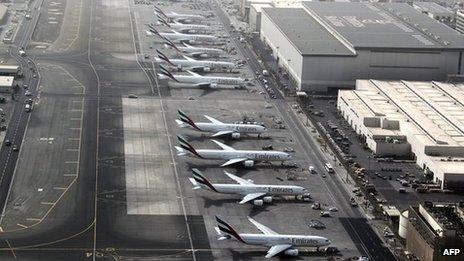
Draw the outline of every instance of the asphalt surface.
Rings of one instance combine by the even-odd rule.
[[[180,131],[172,120],[181,106],[198,117],[207,113],[230,121],[245,116],[261,119],[273,129],[268,140],[252,139],[226,142],[238,148],[262,146],[270,142],[278,148],[290,146],[295,148],[295,160],[301,168],[293,171],[285,167],[262,164],[253,169],[230,168],[239,175],[249,177],[258,182],[275,182],[291,175],[310,188],[317,200],[336,205],[341,213],[326,221],[330,225],[325,231],[312,232],[329,236],[342,247],[343,257],[364,254],[376,260],[392,260],[376,235],[358,210],[351,208],[347,202],[349,196],[342,187],[337,175],[323,180],[320,176],[309,176],[306,170],[308,159],[322,173],[322,163],[327,160],[300,121],[276,89],[276,101],[256,94],[262,87],[256,83],[246,91],[224,90],[204,94],[200,91],[175,88],[156,79],[156,66],[149,60],[144,59],[142,54],[160,45],[145,37],[143,26],[152,14],[149,6],[141,6],[125,0],[102,1],[93,0],[87,5],[81,5],[79,0],[71,0],[66,5],[83,7],[80,14],[64,22],[78,26],[78,30],[62,30],[56,50],[45,50],[38,48],[26,52],[35,58],[41,77],[31,79],[28,86],[38,86],[33,96],[39,102],[31,114],[24,114],[21,106],[15,106],[13,118],[19,120],[11,123],[7,135],[12,141],[25,143],[20,152],[9,154],[4,146],[0,152],[0,162],[8,170],[0,189],[5,197],[11,192],[7,200],[2,225],[0,258],[28,260],[74,260],[119,259],[150,260],[157,259],[188,260],[261,260],[266,250],[262,247],[246,246],[232,242],[218,242],[212,228],[214,214],[228,215],[241,231],[255,231],[246,220],[247,214],[278,230],[296,233],[308,230],[306,219],[319,216],[305,202],[277,203],[258,210],[236,204],[237,198],[193,192],[187,178],[191,167],[199,167],[210,177],[217,177],[221,169],[213,162],[188,161],[175,157],[169,149],[161,152],[171,156],[162,163],[171,166],[175,179],[176,200],[172,204],[182,211],[171,214],[128,214],[127,204],[125,135],[123,98],[135,93],[141,99],[151,99],[160,103],[160,114],[164,120],[164,130],[154,134],[167,138],[165,145],[171,147]],[[242,69],[240,75],[250,78],[251,72],[262,70],[251,50],[241,47],[239,57],[250,57],[249,67]],[[212,146],[210,142],[194,133],[187,134],[195,146]],[[325,260],[327,256],[309,251],[303,251],[300,259]],[[227,29],[229,24],[226,16],[219,10],[213,10]],[[286,129],[279,129],[272,120],[277,116],[283,119]],[[20,39],[29,39],[32,28],[20,34]],[[38,10],[33,9],[31,22],[37,21]],[[231,45],[240,46],[233,33]],[[295,217],[291,222],[287,222],[289,212]],[[270,103],[274,106],[268,110],[262,109]],[[155,157],[148,165],[162,159]],[[28,40],[21,40],[20,45],[26,45]],[[140,158],[147,159],[147,155],[141,153]],[[49,3],[46,8],[57,9]],[[5,182],[14,176],[13,182]]]
[[[327,179],[321,180],[328,189],[332,192],[332,196],[336,199],[349,215],[347,219],[342,219],[342,223],[362,254],[374,260],[393,260],[395,259],[391,252],[383,246],[383,242],[367,223],[367,219],[356,209],[352,209],[347,200],[352,197],[338,184],[341,180],[329,174]],[[316,160],[312,161],[316,164],[316,168],[319,173],[324,172],[323,162],[329,162],[327,158],[318,150],[312,149],[318,146],[310,136],[301,122],[297,119],[293,113],[289,113],[290,109],[283,96],[278,90],[276,82],[271,78],[268,85],[273,89],[276,94],[276,107],[291,130],[293,129],[304,151],[309,154],[308,157]],[[248,44],[236,43],[241,51],[247,57],[257,57],[250,49]],[[251,59],[248,63],[253,72],[260,72],[265,68],[255,59]],[[216,10],[224,24],[230,24],[229,19],[222,10]],[[237,33],[231,33],[232,38],[236,40]]]

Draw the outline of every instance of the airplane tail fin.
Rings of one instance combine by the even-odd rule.
[[[201,130],[200,129],[195,123],[186,113],[179,109],[178,112],[179,116],[179,120],[197,130]]]
[[[160,14],[164,16],[166,16],[164,12],[165,11],[162,11],[159,7],[155,6],[154,5],[155,13]]]
[[[191,126],[178,119],[176,119],[175,122],[177,123],[178,127],[183,128],[187,128],[185,127]]]
[[[165,39],[165,45],[169,46],[176,50],[176,51],[181,52],[175,44],[170,40],[166,38]]]
[[[194,147],[189,144],[185,139],[179,136],[177,136],[180,148],[181,148],[185,151],[187,151],[200,158],[202,158],[202,156],[198,154],[198,153],[194,148]]]
[[[157,16],[157,20],[160,24],[164,26],[171,27],[169,24],[162,16],[158,15]]]
[[[216,220],[216,221],[218,224],[216,231],[220,234],[221,237],[218,239],[221,240],[228,239],[232,237],[233,237],[242,242],[245,243],[241,236],[227,223],[217,216],[215,216]]]
[[[158,76],[162,77],[166,77],[171,79],[177,82],[179,81],[167,70],[167,69],[160,65],[160,73],[159,71]]]
[[[193,177],[194,181],[198,184],[205,186],[214,191],[217,192],[216,188],[213,185],[208,179],[206,179],[198,169],[194,168],[193,170],[192,168]]]
[[[149,29],[148,31],[152,34],[156,35],[160,37],[162,37],[160,34],[153,25],[149,24],[147,24],[147,25]]]
[[[175,66],[164,53],[163,54],[160,50],[156,49],[156,50],[158,57],[164,61],[172,66]]]
[[[187,155],[187,151],[186,151],[182,148],[178,146],[174,146],[177,152],[177,155],[180,156],[185,156]]]

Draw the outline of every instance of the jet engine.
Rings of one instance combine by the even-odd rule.
[[[211,70],[211,68],[209,67],[203,67],[203,72],[210,72]]]
[[[188,44],[194,44],[197,42],[193,39],[189,40],[187,40]]]
[[[190,34],[194,34],[198,33],[198,31],[194,29],[191,29],[187,30],[187,33]]]
[[[299,251],[297,250],[299,249],[289,249],[284,252],[286,254],[284,255],[293,256],[298,256]]]
[[[244,162],[244,166],[250,168],[254,166],[254,161],[252,160],[247,160],[245,161]]]
[[[208,54],[204,53],[203,53],[198,56],[201,58],[208,58],[209,57]]]
[[[256,206],[262,206],[264,202],[262,201],[264,200],[258,199],[257,200],[253,200],[253,205]]]
[[[236,132],[235,132],[231,134],[231,137],[234,139],[239,139],[240,137],[240,133]]]
[[[210,88],[215,89],[219,88],[218,87],[218,84],[216,83],[211,83],[210,86]]]
[[[263,202],[266,203],[271,203],[273,199],[271,196],[265,196],[267,197],[263,197]]]
[[[183,66],[180,65],[176,66],[177,71],[180,71],[178,72],[182,71],[182,67]]]

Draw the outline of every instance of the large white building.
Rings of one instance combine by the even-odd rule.
[[[370,79],[445,80],[449,74],[460,74],[464,72],[463,61],[464,37],[449,27],[423,14],[407,4],[401,3],[307,2],[302,2],[303,8],[262,8],[260,38],[270,47],[280,66],[286,70],[300,90],[319,92],[331,91],[330,89],[353,87],[356,79]]]
[[[464,84],[455,84],[439,82],[389,81],[369,80],[357,80],[355,90],[340,90],[339,93],[337,106],[342,115],[357,133],[362,136],[371,150],[378,156],[410,156],[416,159],[417,164],[428,174],[433,175],[433,179],[444,188],[464,188]]]

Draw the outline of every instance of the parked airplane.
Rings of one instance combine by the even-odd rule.
[[[191,84],[195,87],[204,88],[208,88],[217,89],[219,85],[232,85],[236,88],[245,88],[245,79],[241,78],[233,77],[211,76],[204,76],[193,72],[188,70],[186,71],[191,75],[174,75],[170,73],[167,69],[160,65],[160,73],[157,74],[160,79],[165,79],[169,78],[179,83]]]
[[[193,178],[189,178],[195,189],[206,188],[218,193],[227,194],[235,194],[244,195],[243,199],[238,204],[243,204],[249,202],[256,206],[261,206],[265,203],[271,203],[274,196],[288,195],[297,197],[298,196],[304,196],[308,197],[308,191],[303,187],[292,185],[255,185],[252,180],[246,180],[224,171],[226,175],[238,183],[239,184],[225,184],[211,183],[209,180],[205,178],[199,170],[194,168],[192,170],[193,174]]]
[[[179,53],[183,53],[187,54],[192,57],[199,58],[204,58],[219,57],[220,55],[225,53],[224,50],[215,48],[198,47],[189,45],[184,42],[182,46],[176,46],[172,41],[168,39],[164,39],[165,41],[165,45],[170,47],[179,52]]]
[[[218,37],[212,35],[198,34],[187,34],[178,32],[172,29],[173,33],[163,32],[158,32],[154,26],[148,24],[149,30],[147,31],[147,35],[156,35],[164,39],[168,39],[172,41],[183,42],[187,42],[191,44],[197,43],[200,42],[216,42],[217,38]]]
[[[265,257],[266,258],[270,258],[280,253],[283,253],[290,256],[297,256],[299,252],[296,246],[316,247],[317,251],[321,247],[332,244],[330,240],[324,237],[319,236],[297,235],[280,234],[266,226],[256,221],[250,217],[247,219],[260,230],[264,234],[259,234],[237,233],[234,228],[217,216],[216,215],[217,227],[214,228],[219,236],[218,240],[222,240],[234,238],[240,242],[251,245],[261,245],[270,247]]]
[[[161,8],[155,6],[154,8],[155,10],[155,14],[158,15],[158,14],[169,19],[174,20],[201,20],[205,19],[205,17],[201,15],[193,14],[184,14],[171,11],[172,12],[166,13],[160,9]]]
[[[236,139],[240,138],[241,134],[252,134],[257,133],[259,137],[259,135],[267,130],[265,126],[257,124],[228,123],[224,123],[218,120],[206,115],[203,116],[211,122],[195,122],[191,120],[189,116],[181,110],[178,110],[179,118],[180,119],[176,119],[176,122],[180,128],[190,128],[198,131],[214,133],[211,137],[217,137],[225,135],[229,135],[233,138]]]
[[[213,71],[218,70],[216,71],[225,70],[231,70],[237,68],[236,64],[231,62],[221,61],[217,61],[197,60],[184,55],[183,56],[184,59],[172,59],[168,58],[165,54],[156,49],[158,57],[155,57],[155,61],[159,63],[164,62],[171,66],[175,67],[179,70],[186,70],[208,72]]]
[[[195,24],[186,24],[175,21],[171,23],[169,23],[164,19],[162,17],[158,16],[157,20],[157,24],[160,25],[169,27],[171,29],[177,30],[182,33],[195,34],[208,32],[211,28],[207,25]]]
[[[221,147],[221,150],[215,149],[201,149],[197,150],[186,141],[186,140],[179,136],[178,135],[179,146],[175,146],[178,156],[195,156],[202,159],[227,160],[226,162],[221,165],[221,167],[227,166],[238,163],[242,163],[246,167],[253,167],[256,161],[281,161],[282,163],[287,160],[291,159],[291,155],[287,153],[279,151],[271,151],[249,150],[237,150],[220,142],[213,140],[214,143]]]

